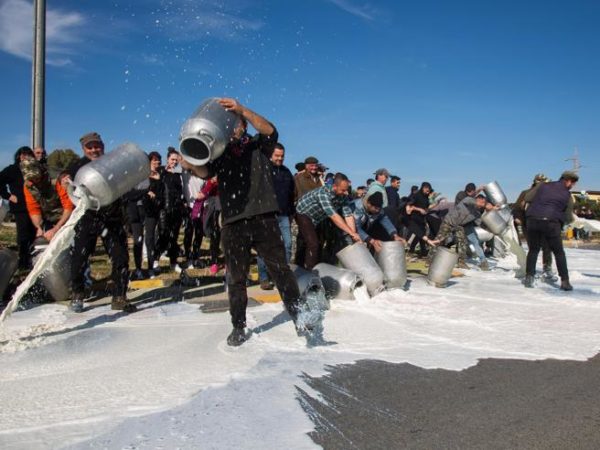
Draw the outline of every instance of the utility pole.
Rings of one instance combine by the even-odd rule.
[[[576,146],[574,149],[574,157],[565,159],[565,161],[573,161],[573,170],[576,174],[583,166],[581,164],[578,153],[578,149]]]
[[[44,142],[45,106],[45,44],[46,4],[45,0],[34,0],[34,33],[32,63],[32,148],[44,147]]]

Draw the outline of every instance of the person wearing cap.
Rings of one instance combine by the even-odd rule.
[[[111,305],[112,310],[121,310],[125,312],[134,312],[138,309],[126,299],[126,293],[128,286],[128,260],[127,237],[124,227],[125,220],[123,215],[121,198],[112,203],[97,210],[88,209],[77,223],[75,227],[75,235],[72,249],[71,272],[71,310],[78,313],[83,311],[84,307],[85,270],[89,260],[95,249],[98,237],[102,238],[103,243],[112,265],[111,277],[114,284],[114,290]],[[100,159],[104,154],[104,144],[99,134],[91,131],[80,138],[83,156],[67,170],[71,180],[74,180],[79,169],[91,162]]]
[[[557,182],[540,183],[538,187],[532,190],[525,196],[525,200],[529,205],[526,211],[528,252],[527,256],[526,275],[524,282],[525,287],[532,288],[534,284],[536,264],[539,252],[545,239],[554,255],[559,276],[561,280],[560,289],[568,292],[573,289],[570,283],[566,257],[562,241],[562,228],[565,223],[570,223],[573,219],[573,200],[570,190],[579,180],[578,174],[572,171],[564,171]]]
[[[325,185],[320,175],[319,168],[319,162],[317,158],[313,156],[308,156],[303,163],[305,169],[294,176],[295,185],[295,200],[297,202],[306,194]],[[306,253],[306,244],[301,233],[296,232],[294,259],[295,263],[300,266],[304,266],[304,257]],[[296,228],[298,228],[298,224],[295,220]]]
[[[456,250],[459,257],[458,263],[458,267],[467,268],[466,261],[467,239],[465,228],[467,225],[479,220],[484,210],[489,210],[494,209],[493,205],[487,202],[485,195],[479,195],[474,198],[471,196],[467,196],[461,201],[450,211],[445,216],[440,227],[439,231],[434,240],[430,242],[431,245],[436,246],[444,244],[449,240],[456,246]],[[489,270],[489,264],[482,251],[478,255],[480,259],[480,268],[485,271]],[[479,242],[477,243],[481,251]]]
[[[526,211],[528,204],[525,200],[529,193],[538,188],[541,183],[546,183],[550,181],[549,178],[542,173],[538,173],[533,178],[531,186],[520,193],[516,201],[512,210],[514,219],[515,226],[518,228],[520,226],[523,236],[527,241],[527,230]],[[544,239],[541,244],[542,246],[542,259],[543,275],[545,279],[551,280],[556,277],[552,271],[552,252],[547,242]]]
[[[346,175],[337,172],[332,186],[323,186],[304,195],[296,205],[296,219],[300,233],[306,243],[303,267],[310,270],[319,262],[319,254],[320,242],[317,227],[323,222],[328,219],[339,229],[356,242],[361,241],[360,237],[356,232],[352,211],[348,205],[348,197],[349,181]]]
[[[381,251],[382,247],[381,242],[393,240],[406,244],[405,240],[399,236],[396,229],[386,214],[383,210],[383,197],[380,192],[376,192],[369,197],[361,198],[355,200],[351,203],[356,230],[362,241],[371,247],[376,252]],[[378,226],[384,229],[384,236],[376,233]]]
[[[308,156],[304,162],[304,170],[296,175],[295,178],[296,202],[305,194],[313,190],[323,186],[323,181],[320,175],[319,166],[319,162],[317,158],[313,156]]]
[[[59,175],[58,179],[53,186],[44,164],[43,166],[36,158],[29,158],[21,161],[20,165],[24,180],[24,196],[27,209],[31,220],[36,230],[36,237],[42,237],[50,242],[61,227],[67,222],[74,208],[73,204],[69,198],[66,190],[65,173]]]
[[[263,259],[271,276],[281,295],[283,302],[299,333],[307,331],[297,320],[302,301],[297,281],[287,262],[284,246],[277,219],[279,208],[273,184],[270,159],[277,142],[278,133],[274,125],[234,99],[224,97],[218,101],[225,109],[239,116],[241,124],[235,128],[234,133],[222,156],[202,166],[194,166],[186,162],[184,168],[191,170],[202,178],[207,179],[217,175],[219,184],[218,193],[220,200],[223,225],[221,233],[221,238],[225,256],[227,275],[227,286],[233,330],[226,340],[229,346],[239,346],[248,339],[245,332],[246,322],[246,311],[248,300],[246,283],[251,261],[251,249],[254,248]],[[247,133],[247,122],[259,133],[252,137]]]
[[[0,196],[9,202],[10,211],[14,216],[16,227],[16,238],[19,256],[18,265],[20,269],[26,269],[31,267],[31,261],[30,248],[35,238],[35,229],[30,219],[26,206],[24,195],[24,181],[20,166],[20,162],[28,158],[35,157],[30,147],[22,146],[14,153],[14,163],[4,168],[0,173]]]
[[[380,168],[374,173],[375,177],[375,181],[370,184],[368,188],[367,192],[365,196],[367,199],[376,192],[380,192],[382,194],[383,202],[383,208],[386,208],[388,205],[388,197],[386,189],[386,183],[390,176],[390,174],[388,170],[384,168]]]

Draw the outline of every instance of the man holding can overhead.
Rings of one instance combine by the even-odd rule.
[[[205,180],[216,175],[219,181],[219,194],[223,218],[222,238],[227,270],[227,284],[233,330],[226,340],[229,346],[239,346],[248,339],[245,333],[247,298],[246,282],[250,264],[252,247],[262,257],[282,297],[286,309],[296,323],[300,298],[298,284],[286,260],[285,250],[277,219],[279,209],[272,181],[270,158],[277,142],[278,134],[274,126],[264,118],[233,99],[223,98],[219,102],[225,109],[238,115],[241,120],[222,156],[202,166],[183,165]],[[259,132],[254,137],[247,134],[248,122]]]

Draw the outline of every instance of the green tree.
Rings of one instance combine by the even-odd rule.
[[[71,149],[55,149],[49,154],[47,158],[48,164],[48,168],[50,173],[53,178],[55,177],[74,163],[79,160],[79,156]]]

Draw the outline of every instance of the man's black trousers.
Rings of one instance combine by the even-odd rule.
[[[251,248],[255,249],[264,260],[270,275],[281,295],[285,306],[292,318],[296,318],[300,294],[297,282],[286,260],[284,245],[276,216],[272,213],[252,217],[224,225],[222,231],[222,241],[224,249],[227,271],[228,293],[232,323],[234,327],[246,327],[246,310],[248,299],[247,295],[246,284],[251,258]]]

